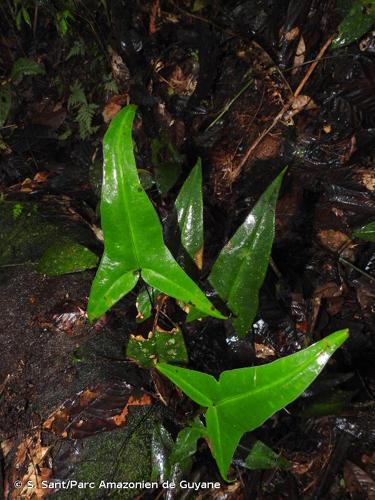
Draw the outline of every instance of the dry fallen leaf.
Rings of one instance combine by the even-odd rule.
[[[73,398],[64,402],[62,406],[50,415],[43,425],[43,429],[50,431],[55,434],[64,438],[70,437],[75,439],[79,439],[91,436],[100,432],[110,431],[126,424],[130,407],[150,405],[152,401],[149,395],[141,391],[135,393],[132,387],[125,383],[116,383],[106,387],[100,386],[93,389],[87,389],[78,394]]]
[[[52,475],[52,471],[45,462],[51,446],[43,446],[41,440],[41,433],[38,429],[33,434],[28,436],[18,445],[13,462],[6,472],[5,489],[5,498],[18,499],[44,498],[53,491],[49,489],[41,487],[42,481],[49,479]],[[16,486],[19,481],[20,487]]]
[[[303,36],[301,35],[299,40],[294,59],[293,63],[293,67],[292,74],[296,74],[300,68],[300,66],[304,63],[306,50],[306,47]]]

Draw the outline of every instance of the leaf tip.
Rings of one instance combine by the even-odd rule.
[[[348,339],[349,335],[349,330],[350,329],[346,328],[333,333],[327,337],[327,341],[330,347],[334,347],[336,349],[338,348]]]

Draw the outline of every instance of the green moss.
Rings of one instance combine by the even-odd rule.
[[[87,499],[102,498],[106,494],[116,498],[127,499],[134,499],[141,490],[123,489],[99,489],[100,480],[108,482],[121,482],[150,481],[151,473],[151,442],[153,430],[157,420],[155,412],[149,407],[140,407],[129,410],[128,424],[125,428],[112,432],[103,433],[83,441],[85,446],[82,460],[70,478],[79,481],[93,482],[97,485],[95,489],[75,489],[60,491],[53,497],[57,499]]]
[[[3,265],[28,262],[34,262],[38,260],[46,248],[60,234],[60,229],[52,224],[46,221],[39,212],[37,205],[33,203],[25,202],[24,203],[4,201],[0,203],[0,222],[1,226],[0,237],[0,266]]]
[[[61,217],[54,206],[29,202],[22,202],[4,201],[0,199],[0,266],[38,262],[46,249],[55,243],[61,244],[62,237],[76,241],[86,246],[92,239],[91,231],[82,225],[73,223],[67,218]],[[97,258],[85,249],[86,266],[84,268],[92,267],[93,261]],[[75,251],[76,258],[78,250],[76,244]],[[90,266],[87,266],[87,259],[90,259]],[[79,256],[82,260],[82,251]]]

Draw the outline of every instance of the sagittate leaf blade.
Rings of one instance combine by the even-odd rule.
[[[275,220],[275,212],[279,189],[286,170],[284,169],[270,185],[260,198],[244,222],[220,253],[212,269],[209,280],[212,285],[234,314],[232,322],[239,336],[245,336],[255,317],[259,301],[258,296],[259,290],[264,280],[267,269],[274,236]]]
[[[93,283],[88,306],[88,315],[91,320],[101,315],[134,287],[140,272],[147,283],[172,297],[185,302],[190,302],[205,313],[216,317],[223,318],[199,288],[179,266],[164,243],[161,226],[158,216],[139,179],[133,151],[132,126],[136,110],[134,104],[125,108],[113,119],[104,139],[103,149],[104,153],[104,168],[101,203],[101,216],[105,245],[103,258]]]
[[[373,221],[353,231],[353,235],[360,239],[368,241],[375,242],[375,221]]]
[[[166,365],[157,365],[158,369],[167,376],[183,391],[197,403],[208,407],[206,418],[207,432],[213,454],[223,478],[227,479],[227,473],[235,450],[243,434],[251,431],[258,427],[275,413],[293,401],[313,382],[337,348],[348,338],[348,330],[341,330],[312,345],[306,349],[268,364],[255,367],[231,370],[222,372],[217,387],[214,383],[215,379],[209,381],[198,372]]]
[[[202,172],[201,161],[199,158],[196,164],[185,181],[177,197],[175,204],[177,212],[177,218],[181,236],[181,243],[191,258],[200,270],[202,268],[203,258],[203,246],[204,242],[203,231],[203,209],[202,186]]]
[[[219,385],[217,381],[213,376],[197,371],[174,366],[164,363],[158,363],[156,366],[161,373],[167,377],[195,402],[202,406],[207,407],[211,405],[218,399],[219,391]]]

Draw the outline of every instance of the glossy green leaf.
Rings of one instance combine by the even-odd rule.
[[[212,269],[209,280],[212,285],[234,314],[233,324],[239,336],[245,336],[252,324],[258,309],[258,294],[265,277],[268,266],[274,235],[275,223],[275,212],[278,194],[286,169],[284,169],[265,191],[249,214],[246,219],[220,253]]]
[[[186,303],[191,303],[207,314],[220,318],[225,317],[218,312],[199,288],[177,263],[163,241],[162,228],[155,209],[140,183],[133,153],[132,125],[136,109],[135,105],[129,105],[116,115],[109,127],[104,139],[104,171],[101,204],[101,217],[105,246],[104,254],[92,286],[88,306],[88,317],[92,320],[102,315],[121,298],[133,288],[141,275],[146,283],[168,295]]]
[[[34,61],[34,60],[26,58],[19,58],[14,64],[12,68],[10,77],[13,81],[17,81],[25,76],[34,76],[44,74],[45,72],[44,68]]]
[[[92,251],[80,244],[72,240],[66,238],[52,244],[44,253],[38,265],[37,269],[41,274],[45,274],[49,276],[55,276],[82,271],[96,267],[98,262],[98,258]]]
[[[201,159],[198,160],[182,187],[177,197],[175,204],[177,212],[177,218],[181,236],[181,243],[191,258],[201,270],[203,261],[203,210],[202,187],[202,174]]]
[[[368,241],[375,242],[375,221],[373,221],[353,231],[353,235],[358,238],[361,239]]]
[[[371,29],[375,22],[375,0],[355,0],[346,16],[340,24],[338,28],[338,34],[334,39],[332,43],[332,48],[338,48],[346,46],[355,41],[365,34]]]
[[[11,107],[12,98],[11,93],[10,86],[6,84],[7,85],[0,85],[0,127],[1,127],[5,124],[9,114]]]
[[[187,322],[185,323],[189,323],[198,319],[201,319],[206,316],[202,313],[202,312],[195,308],[191,307],[190,307],[185,321]]]
[[[152,464],[151,481],[158,481],[163,482],[169,479],[168,457],[174,444],[172,437],[166,428],[161,423],[157,423],[153,431],[151,442],[151,458]]]
[[[31,20],[30,16],[27,10],[23,7],[21,9],[23,19],[27,25],[31,28],[32,27]]]
[[[188,355],[183,336],[181,331],[177,329],[171,332],[157,331],[151,334],[148,339],[131,336],[127,348],[127,357],[131,358],[139,365],[144,368],[152,368],[157,361],[164,362],[171,362],[188,363]]]
[[[171,143],[166,137],[162,136],[161,139],[153,139],[151,146],[151,159],[155,172],[155,180],[160,193],[165,195],[174,186],[182,171],[182,165],[184,161],[184,156],[179,154],[175,149]]]
[[[142,187],[146,190],[150,189],[154,184],[154,180],[152,175],[148,170],[144,169],[138,169],[138,173],[139,177]]]
[[[158,364],[157,368],[193,400],[200,405],[208,408],[205,414],[207,433],[213,455],[223,478],[227,479],[227,473],[235,450],[243,434],[253,430],[274,414],[297,398],[311,383],[315,379],[336,349],[348,338],[348,330],[341,330],[301,351],[268,364],[255,367],[231,370],[222,372],[218,380],[204,373],[165,364]]]
[[[244,462],[244,466],[249,469],[253,470],[257,470],[279,468],[287,468],[291,466],[290,462],[275,452],[261,441],[256,441],[247,457],[245,458]]]
[[[198,439],[206,436],[206,429],[197,417],[192,423],[181,430],[177,436],[175,443],[170,434],[163,425],[159,424],[154,430],[151,447],[153,467],[152,476],[151,480],[167,481],[174,482],[177,486],[182,477],[190,472],[193,461],[193,456],[196,451]],[[175,493],[178,493],[178,487]]]
[[[151,315],[152,309],[157,297],[160,293],[160,291],[149,287],[144,289],[137,295],[136,305],[138,313],[136,319],[137,323],[141,323],[148,319]]]
[[[199,419],[197,417],[191,424],[180,431],[172,448],[168,460],[168,467],[167,471],[169,479],[177,483],[180,475],[188,473],[192,467],[193,459],[193,455],[195,454],[197,446],[197,441],[201,438],[206,436],[206,429]]]

